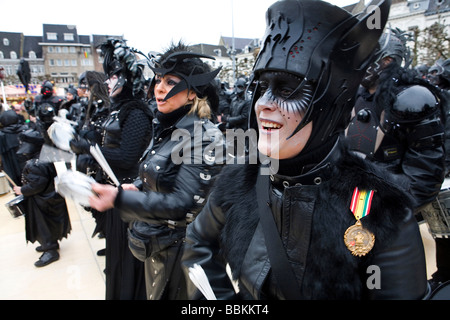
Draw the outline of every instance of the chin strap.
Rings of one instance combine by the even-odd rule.
[[[285,299],[290,300],[298,300],[301,293],[298,282],[291,265],[288,260],[287,254],[277,229],[270,206],[269,197],[269,175],[261,175],[261,168],[257,180],[256,189],[260,219],[264,232],[266,246],[269,257],[271,267],[276,280],[277,284]]]

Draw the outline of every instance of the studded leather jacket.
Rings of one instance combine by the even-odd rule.
[[[139,160],[143,152],[147,147],[151,137],[151,114],[146,104],[138,99],[125,100],[113,105],[109,118],[103,124],[103,142],[100,148],[105,158],[108,162],[118,179],[122,183],[131,183],[138,175]]]
[[[130,227],[136,229],[146,229],[148,234],[156,235],[158,239],[157,250],[155,245],[145,261],[146,275],[146,285],[149,299],[162,299],[163,293],[171,299],[180,298],[175,294],[170,293],[172,268],[181,275],[181,266],[175,260],[180,258],[180,251],[176,248],[183,240],[186,228],[186,224],[192,221],[204,206],[210,187],[222,166],[214,163],[214,148],[209,151],[204,149],[221,141],[214,138],[221,137],[220,131],[216,129],[210,121],[199,118],[195,115],[189,114],[181,118],[176,124],[166,128],[161,128],[157,119],[153,119],[153,138],[140,163],[139,178],[135,183],[143,192],[129,191],[120,190],[116,200],[115,206],[121,213],[121,218],[125,221],[132,221]]]

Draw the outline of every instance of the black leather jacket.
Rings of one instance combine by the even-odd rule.
[[[175,125],[161,130],[157,119],[153,119],[154,129],[153,140],[144,154],[143,159],[140,165],[139,178],[135,183],[143,192],[121,190],[116,199],[115,207],[120,211],[121,217],[124,221],[132,221],[131,226],[136,229],[145,229],[148,234],[156,235],[159,244],[154,243],[153,248],[145,260],[147,292],[149,299],[162,299],[163,294],[170,299],[177,299],[181,297],[171,291],[177,290],[177,282],[171,290],[172,283],[171,272],[182,274],[179,262],[181,256],[177,247],[183,240],[185,234],[186,224],[192,221],[204,206],[210,188],[221,167],[210,161],[214,158],[214,148],[209,152],[206,148],[221,142],[222,133],[208,120],[200,119],[195,115],[189,114],[180,119]]]
[[[288,177],[275,174],[271,176],[270,201],[273,215],[300,289],[298,299],[421,299],[427,294],[427,280],[423,246],[417,223],[412,214],[412,198],[398,187],[399,181],[393,180],[393,176],[336,146],[327,158],[312,171],[297,177]],[[224,267],[228,263],[239,288],[239,297],[246,299],[284,299],[273,276],[257,207],[255,184],[259,166],[225,166],[218,178],[222,182],[214,187],[205,207],[193,223],[188,226],[183,262],[185,272],[195,264],[202,265],[218,299],[233,299],[237,298]],[[369,215],[361,219],[362,224],[375,235],[375,245],[367,255],[362,257],[353,256],[343,241],[345,230],[356,222],[349,208],[354,187],[376,190]],[[378,287],[369,286],[374,266],[379,272]],[[202,298],[193,286],[189,291],[192,299]]]
[[[244,130],[248,129],[248,116],[251,106],[251,100],[246,98],[244,94],[238,96],[234,96],[230,104],[230,113],[227,119],[227,129],[237,129],[239,128]]]

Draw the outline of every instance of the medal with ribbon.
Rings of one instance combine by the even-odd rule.
[[[357,221],[354,225],[349,227],[345,232],[344,239],[345,244],[352,254],[360,257],[366,255],[373,247],[375,240],[375,236],[369,231],[362,226],[360,219],[368,215],[369,215],[372,200],[374,192],[373,190],[359,190],[358,187],[355,187],[352,197],[350,208],[354,216]]]

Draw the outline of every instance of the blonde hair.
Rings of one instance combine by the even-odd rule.
[[[189,110],[189,114],[196,114],[201,118],[206,118],[211,119],[212,114],[210,105],[206,97],[202,98],[200,98],[196,96],[193,101],[193,102],[190,112]]]

